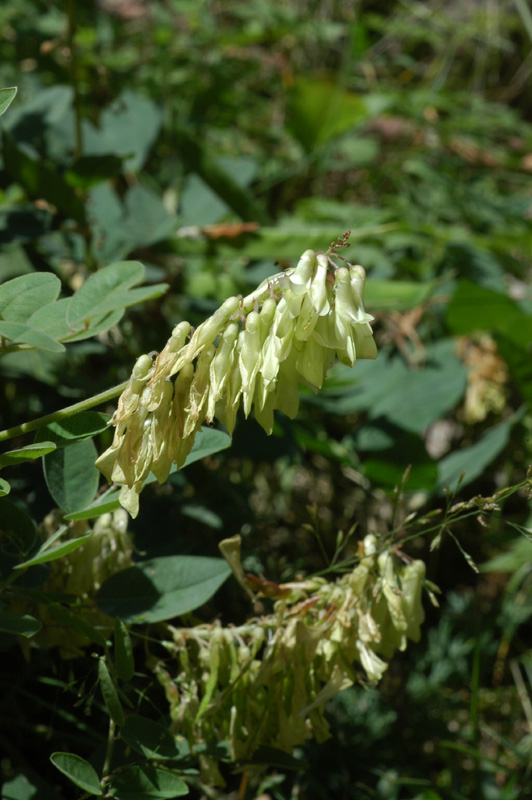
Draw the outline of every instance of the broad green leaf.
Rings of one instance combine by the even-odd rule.
[[[287,127],[301,143],[307,152],[311,152],[317,147],[368,119],[370,115],[370,111],[363,95],[359,95],[344,89],[339,85],[327,80],[299,77],[289,93],[287,108]]]
[[[49,562],[60,558],[73,552],[85,543],[93,534],[93,530],[91,532],[75,539],[70,539],[55,547],[50,544],[50,540],[44,543],[42,547],[30,558],[22,563],[17,565],[16,569],[25,569],[35,565]]]
[[[181,469],[199,460],[228,448],[231,444],[231,437],[226,433],[220,430],[203,427],[197,434],[193,447]],[[65,515],[66,520],[90,519],[115,510],[120,507],[118,490],[109,490],[99,497],[85,509]],[[145,484],[153,483],[156,479],[151,472]],[[173,465],[170,475],[177,470]]]
[[[97,457],[97,450],[91,439],[76,442],[70,446],[57,449],[44,457],[44,475],[50,493],[60,508],[67,512],[73,512],[86,507],[93,499],[98,489],[99,473],[94,464]]]
[[[161,109],[151,100],[128,88],[100,113],[98,128],[88,124],[83,127],[84,154],[88,156],[111,154],[125,159],[125,167],[128,171],[140,169],[144,163],[160,130],[163,115]]]
[[[228,434],[220,430],[202,427],[196,436],[193,447],[184,463],[182,469],[189,465],[210,455],[214,454],[230,447],[232,439]]]
[[[509,440],[511,428],[523,415],[524,409],[508,419],[501,422],[490,430],[475,444],[452,453],[444,457],[438,464],[438,477],[436,489],[440,494],[444,494],[446,486],[450,487],[451,491],[455,489],[462,472],[466,473],[460,484],[460,488],[467,485],[480,476],[506,446]]]
[[[30,638],[35,635],[42,627],[42,623],[38,620],[31,616],[26,614],[18,614],[0,609],[0,631],[25,636],[23,637]]]
[[[127,212],[126,225],[126,231],[131,248],[135,247],[148,246],[164,239],[175,233],[177,226],[176,217],[170,213],[159,196],[141,185],[137,185],[130,188],[125,197],[125,207]]]
[[[46,800],[62,800],[53,788],[51,784],[43,780],[40,776],[32,771],[30,767],[25,766],[24,771],[19,772],[15,777],[5,781],[2,787],[2,800],[39,800],[39,798],[46,798]]]
[[[35,311],[28,320],[28,324],[33,328],[43,332],[55,340],[62,340],[72,334],[72,329],[67,322],[66,317],[72,298],[68,297],[57,300]]]
[[[101,412],[89,411],[85,411],[66,418],[60,421],[52,423],[38,430],[36,436],[36,442],[40,443],[44,439],[56,444],[57,447],[69,446],[74,442],[91,438],[105,430],[107,426],[110,416]],[[0,467],[2,463],[0,455]],[[31,445],[35,447],[38,445]]]
[[[32,198],[48,200],[66,219],[72,219],[81,224],[86,224],[86,211],[85,206],[75,191],[66,181],[61,173],[56,167],[50,166],[41,158],[37,158],[30,154],[8,131],[3,129],[3,161],[5,170],[22,186]]]
[[[39,349],[52,352],[64,352],[65,348],[62,344],[56,341],[42,331],[32,328],[24,323],[0,320],[0,335],[16,344],[24,344]]]
[[[502,572],[515,573],[524,566],[532,563],[532,542],[529,538],[520,537],[511,541],[511,547],[506,552],[500,553],[479,566],[481,572]]]
[[[0,468],[15,465],[30,460],[34,460],[43,456],[55,450],[56,446],[54,442],[47,439],[38,443],[25,446],[25,447],[6,452],[0,455]]]
[[[132,645],[130,636],[126,626],[120,619],[116,618],[114,625],[114,661],[116,673],[120,679],[126,682],[130,681],[134,674],[134,661]]]
[[[62,752],[55,752],[50,757],[52,764],[72,782],[84,791],[91,795],[102,796],[102,791],[100,785],[100,781],[96,772],[89,763],[79,756],[73,754]]]
[[[96,316],[100,316],[123,306],[122,299],[115,303],[115,297],[119,295],[123,297],[131,287],[143,281],[145,276],[144,266],[138,261],[126,261],[110,265],[101,269],[89,277],[73,296],[67,315],[67,319],[70,325],[74,326],[86,322]]]
[[[0,89],[0,115],[3,115],[10,105],[15,97],[17,92],[17,87],[11,87],[9,88],[4,88]]]
[[[383,281],[370,279],[366,283],[364,297],[365,305],[370,311],[379,309],[399,311],[405,311],[420,306],[430,295],[438,283],[434,282]]]
[[[3,497],[9,494],[11,490],[10,484],[5,480],[1,478],[0,479],[0,497]]]
[[[16,322],[27,322],[36,310],[56,301],[62,285],[58,277],[51,273],[31,273],[10,280],[0,286],[0,316],[5,320]]]
[[[104,660],[100,657],[98,665],[98,673],[100,685],[105,704],[111,719],[119,726],[123,725],[125,719],[122,707],[116,689]]]
[[[186,784],[176,775],[169,771],[150,766],[134,765],[126,768],[113,776],[109,784],[109,793],[118,800],[172,800],[177,797],[187,795],[189,790]]]
[[[147,718],[136,715],[130,715],[126,719],[121,731],[121,739],[134,750],[146,758],[159,760],[168,759],[176,759],[182,756],[182,752],[177,745],[174,737],[167,728]]]
[[[0,499],[0,556],[19,558],[27,553],[34,544],[37,534],[36,526],[32,518],[14,503],[5,497]]]
[[[102,647],[106,647],[106,639],[100,632],[84,619],[71,611],[66,609],[62,606],[53,603],[48,606],[51,616],[59,622],[62,626],[79,634],[85,637],[90,641],[95,643]]]
[[[97,595],[97,603],[105,613],[113,617],[117,616],[127,622],[160,622],[193,611],[209,600],[230,574],[230,568],[224,559],[194,556],[170,556],[148,560],[115,574],[104,582]]]
[[[523,349],[532,341],[532,317],[525,313],[515,302],[505,295],[466,280],[459,282],[455,292],[447,308],[447,324],[453,333],[464,335],[483,330],[502,334],[510,342]]]
[[[69,335],[66,339],[68,343],[72,342],[83,341],[111,328],[119,322],[124,314],[125,308],[121,308],[116,311],[93,318],[88,321],[86,328],[74,334]]]

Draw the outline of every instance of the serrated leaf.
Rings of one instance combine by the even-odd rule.
[[[73,512],[86,507],[93,499],[98,489],[99,473],[94,464],[97,457],[97,451],[92,439],[76,442],[68,447],[60,448],[45,456],[43,461],[45,479],[50,493],[59,507],[66,512]]]
[[[35,635],[42,627],[42,623],[38,620],[31,616],[26,614],[18,614],[0,609],[0,631],[23,636],[29,638]]]
[[[224,559],[194,556],[168,556],[144,561],[113,575],[102,584],[97,596],[98,605],[109,616],[118,617],[127,622],[160,622],[193,611],[208,601],[229,576],[231,571]]]
[[[11,87],[9,88],[4,88],[0,89],[0,115],[3,115],[10,105],[15,97],[17,93],[17,87]]]
[[[0,286],[0,316],[5,320],[17,322],[27,322],[35,312],[45,306],[54,302],[58,297],[61,287],[60,279],[52,273],[31,273],[10,280]]]
[[[47,440],[43,440],[36,444],[32,444],[21,448],[9,451],[0,455],[0,468],[7,466],[12,466],[30,460],[34,460],[43,456],[55,450],[56,446],[54,442]]]
[[[97,773],[89,763],[79,756],[73,754],[61,752],[55,752],[49,757],[52,764],[72,782],[84,791],[92,795],[101,796],[102,792],[99,779]]]
[[[119,726],[123,725],[125,719],[122,707],[116,689],[112,680],[108,669],[103,658],[100,658],[98,665],[98,676],[103,697],[110,717]]]
[[[11,341],[15,344],[24,344],[34,348],[52,352],[65,352],[65,346],[56,341],[42,331],[35,329],[24,323],[0,320],[0,335]]]
[[[176,775],[169,771],[150,766],[133,765],[126,768],[112,777],[109,786],[110,795],[118,800],[169,800],[190,793],[187,785]]]
[[[116,673],[120,679],[127,682],[130,681],[134,674],[134,661],[132,645],[130,636],[126,626],[119,618],[116,617],[114,627],[114,661]]]
[[[17,565],[15,569],[24,569],[35,565],[49,562],[57,559],[69,554],[77,549],[90,539],[94,532],[91,532],[75,539],[70,539],[56,547],[52,547],[49,540],[30,558],[22,563]]]
[[[176,743],[175,739],[167,728],[147,718],[137,715],[130,715],[126,719],[121,731],[121,739],[138,753],[146,758],[162,760],[167,759],[177,759],[183,755]]]
[[[106,429],[110,416],[101,412],[89,411],[85,411],[66,418],[57,422],[51,423],[38,430],[36,436],[35,441],[42,444],[42,440],[49,440],[58,447],[70,446],[74,441],[81,441],[93,437]],[[31,446],[37,448],[37,444]],[[0,455],[0,467],[2,462]]]

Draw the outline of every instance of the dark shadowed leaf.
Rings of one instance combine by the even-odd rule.
[[[104,582],[97,595],[97,602],[101,609],[110,616],[117,617],[129,622],[156,622],[169,619],[195,610],[209,600],[230,574],[230,569],[224,559],[190,556],[168,556],[142,562],[112,576]]]
[[[174,773],[151,766],[134,765],[126,768],[111,779],[109,786],[110,794],[118,800],[169,800],[190,793],[187,785]]]
[[[54,766],[79,788],[91,795],[101,796],[102,792],[99,779],[97,773],[89,763],[79,756],[73,754],[62,752],[55,752],[49,757]]]

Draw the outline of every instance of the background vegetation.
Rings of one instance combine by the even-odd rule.
[[[2,52],[0,86],[19,86],[17,98],[2,119],[2,160],[0,176],[0,281],[52,271],[67,299],[93,274],[115,261],[134,260],[145,264],[145,293],[131,295],[109,329],[60,348],[25,352],[2,341],[0,411],[3,429],[53,411],[126,380],[138,354],[161,349],[178,320],[203,321],[229,294],[246,293],[265,276],[293,263],[306,248],[324,249],[346,229],[353,230],[347,258],[367,268],[366,306],[375,317],[378,361],[336,368],[320,395],[306,394],[295,422],[280,416],[269,439],[253,420],[239,421],[231,448],[195,463],[163,485],[145,488],[139,518],[129,525],[139,561],[167,555],[216,556],[219,539],[241,533],[245,568],[278,583],[323,570],[341,532],[357,526],[351,549],[369,531],[404,538],[405,551],[428,562],[428,577],[441,588],[439,609],[429,605],[421,642],[395,658],[378,689],[349,688],[327,707],[332,739],[295,750],[295,770],[273,765],[248,791],[247,798],[511,799],[529,796],[532,738],[530,621],[532,598],[530,483],[525,482],[532,451],[532,80],[532,15],[524,0],[460,3],[225,0],[101,0],[97,2],[5,0],[0,9]],[[1,663],[0,740],[5,800],[43,800],[81,796],[49,763],[50,752],[70,749],[97,764],[105,748],[108,721],[97,685],[96,646],[63,617],[67,640],[82,636],[76,653],[19,644],[5,633]],[[56,505],[75,513],[87,499],[57,499],[37,460],[23,467],[3,462],[12,491],[0,511],[4,535],[16,508],[41,523]],[[167,725],[167,702],[147,667],[149,627],[134,637],[136,672],[128,697],[136,709]],[[226,583],[212,602],[184,620],[241,621],[248,611],[240,591]],[[240,780],[228,767],[224,791],[192,786],[191,796],[236,797]],[[3,561],[12,558],[12,542],[3,536]],[[105,431],[97,439],[99,453],[110,443]],[[8,446],[30,444],[28,436]]]

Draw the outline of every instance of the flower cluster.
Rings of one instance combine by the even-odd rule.
[[[69,598],[76,601],[67,611],[59,602],[31,602],[23,595],[18,596],[9,609],[17,613],[30,613],[43,623],[43,627],[31,641],[41,647],[48,648],[58,646],[62,658],[72,658],[80,656],[91,639],[83,632],[83,621],[105,635],[113,629],[113,620],[96,606],[96,594],[102,583],[112,575],[130,566],[132,562],[133,545],[127,530],[129,517],[123,509],[118,509],[112,513],[107,513],[97,518],[92,527],[93,535],[82,545],[73,551],[50,562],[48,578],[41,588],[42,592],[67,602]],[[41,536],[44,541],[52,537],[63,524],[61,512],[53,512],[45,518],[41,528]],[[92,532],[88,521],[80,520],[71,524],[65,534],[56,544],[63,544],[69,539],[75,539]],[[29,642],[19,637],[23,647],[29,650]]]
[[[182,466],[193,445],[196,433],[204,422],[211,423],[216,417],[232,434],[238,409],[242,403],[246,417],[253,410],[257,420],[267,433],[272,433],[275,408],[294,418],[298,410],[300,381],[318,392],[335,357],[352,367],[357,358],[375,358],[377,353],[369,322],[374,319],[364,311],[363,300],[365,272],[361,266],[336,266],[328,255],[306,250],[296,267],[268,279],[247,297],[231,297],[208,319],[193,332],[188,322],[178,324],[166,346],[154,361],[146,354],[139,358],[112,420],[115,429],[114,442],[96,463],[108,480],[121,485],[120,502],[134,517],[138,512],[139,494],[150,470],[161,483],[167,478],[172,465]]]
[[[318,578],[277,586],[277,600],[272,614],[252,621],[244,626],[222,628],[219,623],[188,629],[171,629],[174,639],[166,645],[177,661],[175,669],[167,660],[156,668],[170,704],[173,732],[197,744],[229,740],[232,760],[248,761],[259,746],[270,746],[289,752],[312,735],[320,741],[328,737],[328,726],[323,714],[324,703],[357,681],[378,682],[387,668],[386,660],[398,649],[405,650],[408,639],[418,642],[424,615],[421,599],[425,563],[401,558],[390,548],[380,550],[376,538],[369,534],[360,545],[361,558],[356,568],[333,583]],[[202,766],[209,779],[217,777],[216,764],[204,758]]]

